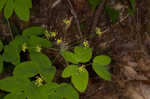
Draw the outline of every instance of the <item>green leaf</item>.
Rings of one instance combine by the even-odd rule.
[[[13,13],[14,5],[14,4],[13,0],[8,0],[6,5],[4,9],[4,15],[7,20]]]
[[[93,63],[92,66],[94,70],[99,76],[105,80],[111,81],[111,76],[106,67],[107,66],[105,66],[98,64]]]
[[[84,92],[86,90],[88,83],[88,71],[84,68],[82,69],[85,69],[81,72],[79,71],[78,70],[76,74],[72,75],[72,76],[71,80],[76,89],[80,91],[80,92]]]
[[[105,10],[109,17],[112,21],[113,24],[116,23],[119,17],[119,12],[117,10],[113,9],[110,7],[106,7]]]
[[[25,0],[26,2],[27,7],[28,5],[28,8],[32,8],[32,0]]]
[[[135,0],[129,0],[130,4],[131,4],[131,8],[128,9],[128,12],[131,14],[135,14],[136,12],[135,4]]]
[[[16,7],[15,10],[16,13],[19,18],[24,21],[28,21],[29,19],[29,17],[30,13],[28,8],[22,9],[22,10],[21,12],[20,7]]]
[[[96,10],[94,9],[100,4],[102,0],[88,0],[89,4],[92,6],[92,10]]]
[[[48,94],[50,94],[56,90],[59,86],[57,83],[49,82],[48,83],[44,85],[44,87],[46,90]]]
[[[14,45],[16,48],[21,50],[21,48],[22,44],[26,42],[28,39],[29,38],[19,35],[17,35],[14,40],[10,42],[10,45]]]
[[[48,98],[49,99],[65,99],[63,97],[59,96],[55,93],[53,93],[49,95]]]
[[[23,31],[23,36],[29,36],[36,35],[34,36],[43,35],[44,34],[46,30],[44,28],[37,26],[33,26],[29,28],[28,28]]]
[[[61,54],[64,58],[65,60],[72,63],[77,64],[79,63],[78,58],[74,53],[67,51],[62,51]]]
[[[56,72],[56,68],[54,67],[52,67],[52,63],[48,57],[48,56],[45,55],[41,53],[32,52],[30,55],[31,60],[39,64],[39,73],[43,76],[46,81],[51,81],[54,77]]]
[[[11,92],[15,92],[22,91],[28,86],[29,82],[29,80],[27,79],[15,77],[7,77],[7,78],[0,80],[0,89],[6,91]]]
[[[78,66],[76,65],[70,65],[66,67],[63,72],[62,75],[63,78],[67,78],[73,75],[78,72]]]
[[[6,45],[4,48],[3,60],[7,62],[10,62],[14,64],[15,65],[19,64],[20,63],[20,59],[19,52],[17,50],[16,46],[12,45]]]
[[[41,70],[43,68],[48,68],[52,67],[52,63],[48,57],[48,56],[45,55],[41,53],[32,52],[31,54],[30,52],[30,56],[31,60],[37,63],[41,66]]]
[[[7,2],[7,0],[0,0],[0,13],[2,9]]]
[[[129,0],[130,3],[132,8],[134,8],[135,2],[135,0]]]
[[[1,40],[0,41],[0,50],[1,52],[3,48],[3,44]]]
[[[103,55],[99,55],[101,56],[97,56],[93,59],[93,63],[98,64],[103,66],[104,65],[109,65],[111,62],[111,58],[109,56]]]
[[[24,62],[16,66],[13,73],[15,76],[22,77],[32,77],[39,73],[39,67],[37,63],[30,61],[26,62]]]
[[[40,70],[40,73],[43,78],[44,76],[44,80],[48,82],[52,81],[56,73],[56,69],[53,65],[52,67],[46,69],[46,68],[42,70]]]
[[[3,59],[1,55],[0,56],[0,75],[3,71]]]
[[[79,62],[84,63],[88,62],[91,58],[92,56],[92,49],[87,47],[80,46],[76,46],[74,50],[75,53],[77,57]]]
[[[22,46],[25,41],[26,43],[26,39],[28,38],[20,36],[16,36],[16,37],[13,41],[12,40],[8,46],[7,44],[4,48],[4,52],[3,57],[4,61],[14,63],[12,64],[17,65],[19,62],[20,64],[20,55],[19,55],[22,49]]]
[[[45,88],[46,92],[47,94],[48,92],[48,99],[63,99],[63,97],[57,95],[55,91],[56,91],[56,90],[59,86],[57,83],[49,82],[43,86]]]
[[[15,47],[16,47],[18,53],[20,53],[22,49],[22,45],[27,42],[28,38],[23,36],[17,35],[13,41],[11,41],[9,45],[11,45]]]
[[[56,89],[56,95],[58,95],[64,97],[66,99],[79,99],[79,96],[75,89],[69,84],[64,83],[62,84],[61,84],[59,88]]]
[[[4,99],[26,99],[26,97],[24,93],[22,92],[18,92],[14,93],[11,93],[5,96]]]
[[[27,97],[27,99],[48,99],[48,94],[46,89],[44,89],[46,88],[42,86],[40,87],[36,87],[32,85],[33,86],[28,86],[26,90],[25,89],[25,93]]]
[[[52,44],[49,40],[39,37],[35,36],[31,36],[28,42],[29,45],[33,47],[40,46],[45,48],[49,48],[53,45]]]
[[[17,15],[20,19],[24,21],[28,21],[29,19],[30,11],[28,10],[30,10],[28,6],[30,5],[27,5],[26,0],[15,0],[14,7],[15,5],[15,11]]]

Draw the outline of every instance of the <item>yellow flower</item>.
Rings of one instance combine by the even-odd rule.
[[[38,44],[36,47],[36,51],[39,52],[41,52],[41,48],[42,49]]]
[[[85,70],[85,65],[82,65],[82,66],[78,68],[79,72],[84,72]]]
[[[36,84],[38,88],[39,87],[43,85],[43,79],[41,77],[37,77],[37,79],[35,81],[35,86]]]
[[[96,34],[100,36],[102,33],[100,28],[98,27],[96,27]]]
[[[61,39],[57,39],[57,45],[58,45],[63,41]]]
[[[45,37],[49,40],[51,36],[49,32],[46,30],[45,35]]]
[[[45,36],[47,39],[54,38],[57,36],[57,32],[50,32],[46,31],[45,34]]]
[[[50,37],[54,37],[55,38],[57,34],[57,32],[50,32]]]
[[[83,44],[83,46],[88,47],[89,47],[89,45],[88,41],[84,41]]]
[[[71,22],[72,21],[68,19],[64,19],[63,21],[65,25],[69,25]]]
[[[22,51],[25,52],[26,52],[27,46],[27,44],[25,42],[22,46]]]

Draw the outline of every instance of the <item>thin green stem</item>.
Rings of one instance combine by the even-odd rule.
[[[8,19],[7,20],[8,26],[10,31],[10,35],[12,40],[14,39],[13,34],[10,23]]]

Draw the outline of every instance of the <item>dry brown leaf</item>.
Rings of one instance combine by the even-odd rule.
[[[123,74],[124,72],[124,74],[127,78],[127,80],[148,80],[148,78],[143,75],[138,74],[133,68],[128,66],[124,66]]]
[[[140,83],[136,83],[136,85],[129,84],[131,85],[127,88],[126,92],[126,96],[127,96],[131,99],[150,99],[150,86],[145,84]]]
[[[124,74],[127,78],[129,80],[134,80],[137,76],[138,75],[136,71],[131,67],[127,66],[124,66]]]
[[[112,7],[117,10],[121,10],[122,8],[126,8],[125,7],[123,4],[119,3],[116,4]]]
[[[139,67],[143,72],[150,71],[150,59],[141,59],[138,64]]]

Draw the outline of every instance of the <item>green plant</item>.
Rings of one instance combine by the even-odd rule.
[[[3,57],[4,61],[13,63],[14,65],[18,65],[16,64],[20,63],[20,58],[19,54],[22,50],[23,51],[25,52],[28,48],[28,50],[31,54],[35,52],[40,52],[41,47],[43,48],[47,48],[52,46],[51,42],[43,38],[37,36],[39,35],[39,36],[44,34],[45,32],[45,30],[43,28],[39,27],[30,27],[32,28],[28,28],[23,31],[22,35],[17,35],[16,38],[7,45],[4,48],[4,52]]]
[[[33,26],[24,30],[21,35],[17,35],[9,44],[5,45],[0,41],[0,50],[1,54],[0,59],[0,73],[4,73],[3,65],[4,62],[13,64],[14,68],[12,72],[12,76],[7,77],[1,80],[0,81],[0,89],[4,91],[9,92],[4,98],[5,99],[42,99],[75,99],[79,99],[79,96],[77,92],[70,84],[64,83],[58,84],[52,81],[54,78],[56,72],[56,68],[52,64],[51,60],[46,55],[42,53],[42,49],[45,48],[50,48],[53,44],[48,40],[42,37],[49,32],[42,28],[37,26]],[[76,89],[80,91],[80,92],[84,92],[86,90],[88,82],[89,76],[86,66],[92,65],[93,70],[101,77],[106,80],[111,80],[111,77],[107,69],[107,65],[110,64],[111,60],[108,56],[103,55],[97,56],[94,58],[92,63],[91,65],[90,61],[92,57],[92,50],[89,46],[88,41],[86,41],[82,44],[85,46],[75,46],[74,51],[74,53],[69,51],[65,51],[64,49],[60,49],[60,54],[64,57],[66,61],[72,63],[63,70],[62,77],[66,78],[71,77],[71,80]],[[20,59],[23,58],[20,53],[24,53],[28,56],[23,60]],[[81,64],[81,66],[78,65]]]
[[[52,63],[46,55],[41,52],[42,48],[49,48],[53,45],[50,41],[43,38],[41,37],[45,34],[46,30],[40,27],[35,26],[25,29],[22,33],[22,35],[17,35],[14,40],[13,40],[7,45],[3,45],[1,41],[0,44],[0,51],[4,50],[0,58],[0,69],[2,74],[3,72],[3,62],[6,62],[11,63],[15,66],[13,70],[12,76],[10,76],[1,80],[0,81],[0,89],[4,91],[9,92],[4,98],[5,99],[53,99],[57,98],[58,99],[79,99],[79,96],[75,89],[69,84],[65,83],[59,84],[52,82],[56,72],[56,68],[52,64]],[[20,54],[21,52],[25,53],[31,59],[28,59],[28,58],[23,61],[21,61],[22,56],[21,58]]]
[[[61,54],[64,58],[67,61],[73,64],[67,66],[64,70],[62,74],[62,77],[66,78],[71,77],[71,81],[75,87],[75,88],[81,92],[84,92],[86,90],[88,82],[89,75],[87,70],[86,68],[87,64],[84,63],[90,62],[90,61],[92,57],[92,49],[88,47],[80,46],[76,46],[74,49],[74,53],[69,51],[62,51]],[[111,60],[108,56],[102,55],[98,56],[97,56],[93,59],[92,66],[93,70],[101,77],[106,80],[111,80],[111,77],[108,71],[106,66],[109,64],[110,64]],[[82,64],[80,67],[79,64]]]
[[[105,6],[105,10],[107,14],[112,21],[112,24],[116,23],[119,17],[119,12],[117,10],[110,8],[112,7],[107,6],[106,8]]]
[[[131,14],[135,14],[136,12],[135,4],[135,0],[129,0],[130,4],[131,4],[131,8],[128,9],[128,12]]]
[[[4,15],[7,20],[13,13],[14,11],[16,13],[18,17],[22,20],[27,21],[29,20],[30,10],[31,7],[32,9],[32,0],[0,0],[0,12],[4,7]]]
[[[55,72],[55,68],[51,66],[50,65],[50,64],[44,67],[43,66],[45,61],[44,60],[43,65],[40,65],[34,61],[29,61],[17,65],[13,72],[13,76],[0,80],[0,89],[1,89],[10,93],[6,95],[4,99],[42,99],[54,99],[56,98],[61,99],[65,98],[66,99],[77,99],[79,98],[78,94],[71,85],[65,83],[59,84],[51,82],[52,78],[53,79]],[[31,76],[35,78],[35,80],[31,80]],[[36,74],[40,74],[39,76]]]

